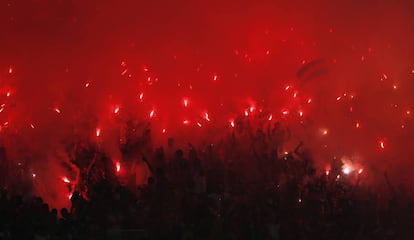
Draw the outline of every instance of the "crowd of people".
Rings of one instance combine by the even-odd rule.
[[[126,142],[121,146],[124,180],[120,177],[112,160],[99,150],[99,146],[92,144],[74,144],[68,151],[72,165],[77,168],[79,177],[70,199],[71,209],[51,209],[40,197],[12,195],[5,187],[1,192],[0,203],[0,239],[216,239],[414,239],[414,199],[403,185],[397,189],[384,173],[385,189],[378,189],[362,183],[363,176],[357,171],[343,173],[343,163],[338,159],[333,159],[329,171],[316,169],[311,153],[305,149],[306,143],[300,142],[297,147],[286,152],[282,145],[290,136],[289,129],[278,123],[264,127],[253,127],[244,122],[238,122],[234,130],[217,143],[180,146],[171,137],[166,147],[153,148],[149,126],[137,134],[135,125],[130,123]],[[128,168],[138,162],[145,164],[150,173],[146,183],[138,186],[134,181],[125,180]]]

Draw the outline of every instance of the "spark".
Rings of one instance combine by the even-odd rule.
[[[10,74],[14,73],[13,72],[13,68],[11,67],[9,67],[8,72]]]
[[[393,85],[393,89],[396,90],[397,89],[397,85]]]
[[[282,114],[284,115],[288,115],[289,113],[289,111],[287,110],[282,110]]]
[[[88,88],[90,84],[91,83],[86,83],[85,86],[85,88]]]
[[[70,201],[73,195],[71,192],[69,195],[68,193],[68,198]]]
[[[54,108],[54,111],[60,114],[61,112],[62,111],[58,108]]]
[[[231,119],[230,121],[230,125],[233,129],[235,125],[234,120]]]
[[[30,127],[33,129],[36,127],[32,124],[30,124]]]
[[[269,115],[268,119],[270,122],[273,118],[273,116],[271,115]]]
[[[327,135],[328,134],[328,130],[327,129],[323,129],[321,130],[323,135]]]
[[[329,175],[330,171],[328,170],[326,170],[325,173],[327,176]]]
[[[120,109],[118,105],[114,110],[114,114],[118,114]]]
[[[216,81],[218,78],[217,74],[214,74],[213,77],[213,81]]]
[[[293,97],[294,98],[298,97],[297,96],[297,92],[294,92]]]
[[[62,181],[66,183],[70,183],[71,181],[66,177],[62,177]]]
[[[310,97],[307,101],[308,105],[309,104],[313,101],[312,100]]]
[[[388,78],[388,77],[384,72],[381,77],[381,81],[387,80]]]
[[[245,109],[244,114],[247,118],[249,115],[249,114],[248,110],[246,110]]]
[[[285,88],[286,91],[290,89],[291,86],[289,85],[288,84]]]
[[[302,118],[303,114],[303,111],[299,111],[299,114]]]
[[[338,101],[341,99],[341,96],[340,96],[335,99]]]
[[[358,174],[360,174],[364,171],[363,170],[362,168],[358,170]]]
[[[1,107],[0,109],[0,113],[4,111],[4,107]]]
[[[126,68],[125,70],[121,72],[121,76],[124,76],[127,72],[128,70]]]
[[[164,127],[162,130],[162,133],[166,133],[166,129]]]
[[[101,133],[101,129],[99,128],[97,128],[96,131],[96,137],[100,137]]]
[[[139,98],[142,103],[143,101],[144,93],[140,93]]]
[[[253,107],[252,105],[249,109],[250,112],[253,112],[255,109],[254,105]]]
[[[117,161],[116,164],[116,172],[119,173],[121,169],[121,165],[119,161]]]
[[[360,123],[358,121],[355,125],[356,128],[359,128],[360,127]]]
[[[7,97],[10,97],[11,95],[10,91],[9,90],[6,94]]]
[[[200,127],[202,127],[201,123],[197,122],[197,125]]]
[[[184,97],[183,102],[184,107],[187,107],[189,102],[188,103],[188,99],[186,97],[185,99]]]
[[[149,116],[151,118],[153,118],[155,114],[155,110],[154,109],[150,111]]]
[[[266,53],[266,55],[270,55],[270,50],[267,50]]]
[[[406,114],[409,115],[411,114],[411,111],[410,110],[406,110]]]
[[[380,140],[379,142],[380,146],[381,149],[385,149],[385,144],[384,140]]]
[[[184,125],[188,125],[189,123],[189,121],[188,120],[184,120],[183,123]]]
[[[32,177],[35,178],[36,176],[36,174],[34,173],[32,173]]]
[[[209,115],[206,111],[204,114],[204,118],[208,121],[210,121]]]

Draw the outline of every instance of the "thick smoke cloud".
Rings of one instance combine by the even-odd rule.
[[[52,189],[48,198],[63,202],[53,197],[63,191],[58,178],[66,171],[61,162],[68,162],[64,154],[66,146],[75,138],[97,141],[96,128],[101,130],[100,140],[105,151],[114,158],[121,158],[117,143],[122,136],[121,130],[128,119],[150,119],[155,144],[165,144],[166,136],[173,136],[185,142],[211,139],[229,130],[229,121],[253,106],[257,110],[261,109],[290,128],[293,134],[292,147],[302,139],[311,150],[321,169],[335,156],[352,158],[375,175],[388,170],[397,181],[407,181],[412,170],[410,146],[414,144],[412,122],[414,79],[413,28],[412,3],[373,1],[362,3],[339,3],[323,2],[302,4],[272,1],[198,2],[188,1],[2,1],[0,9],[0,26],[2,30],[0,66],[1,99],[4,103],[0,117],[2,126],[1,139],[6,147],[9,161],[15,165],[24,159],[37,175],[34,190],[46,196],[45,188]],[[298,77],[298,71],[311,62],[322,58],[323,64],[314,66],[307,70],[308,77]],[[189,127],[182,123],[187,119]],[[188,106],[182,106],[185,99]]]

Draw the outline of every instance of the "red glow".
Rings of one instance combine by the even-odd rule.
[[[120,146],[134,146],[127,143],[142,136],[141,130],[149,128],[152,149],[166,145],[168,138],[176,139],[177,148],[186,148],[180,145],[190,142],[196,147],[201,142],[216,143],[225,141],[233,133],[239,148],[248,152],[249,137],[254,137],[258,129],[266,134],[264,147],[273,144],[279,137],[285,141],[277,156],[286,151],[290,153],[298,142],[303,141],[314,157],[317,173],[324,175],[326,161],[333,156],[355,155],[352,176],[357,175],[362,165],[369,174],[373,165],[379,172],[385,169],[398,178],[400,169],[414,165],[409,148],[413,145],[414,103],[414,55],[410,54],[414,35],[409,26],[414,17],[402,3],[394,4],[381,3],[377,9],[366,2],[355,7],[351,4],[320,3],[305,4],[295,7],[289,3],[281,4],[276,1],[250,1],[237,7],[223,0],[217,5],[184,2],[179,4],[154,4],[150,1],[131,1],[127,4],[105,3],[110,1],[82,4],[37,5],[28,0],[21,6],[10,1],[12,6],[4,9],[3,46],[0,77],[0,126],[2,147],[9,148],[10,162],[17,163],[22,154],[17,149],[25,149],[28,156],[52,156],[63,144],[90,141],[93,147],[122,163],[121,173],[129,174],[126,159],[119,158]],[[57,176],[41,172],[37,163],[31,159],[23,166],[28,169],[36,168],[37,182],[51,180],[52,185],[66,188],[59,178],[65,175],[75,182],[75,172],[60,168]],[[332,165],[332,178],[345,174]],[[348,12],[358,17],[357,22],[344,18]],[[29,9],[33,3],[37,7],[32,11],[17,11],[20,7]],[[316,13],[325,21],[310,21]],[[68,191],[60,191],[57,195],[65,199]],[[115,170],[115,161],[108,163]],[[275,122],[280,123],[281,129],[277,129]],[[253,156],[251,166],[255,169]]]

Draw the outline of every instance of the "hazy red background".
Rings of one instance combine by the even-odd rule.
[[[240,114],[253,105],[271,113],[274,121],[279,119],[293,130],[293,142],[301,139],[314,150],[314,154],[321,167],[334,156],[347,156],[363,165],[368,172],[388,171],[394,179],[409,181],[413,168],[413,147],[414,63],[414,5],[411,1],[390,3],[383,1],[346,2],[267,1],[91,1],[1,0],[0,5],[0,100],[6,104],[0,115],[2,130],[0,137],[7,147],[9,157],[14,164],[23,159],[30,159],[30,165],[36,172],[39,189],[52,189],[61,183],[52,181],[60,176],[59,163],[65,157],[62,153],[65,144],[75,131],[84,138],[96,139],[95,128],[101,128],[104,146],[110,155],[116,155],[120,128],[131,116],[148,119],[151,111],[155,110],[152,122],[154,137],[159,143],[165,140],[161,129],[166,128],[166,135],[192,139],[207,138],[207,133],[218,134],[229,129],[229,120]],[[296,73],[305,64],[316,59],[325,59],[326,63],[322,68],[329,73],[310,79],[298,79]],[[183,98],[189,98],[189,107],[183,107]],[[211,122],[202,118],[207,111]],[[140,93],[144,93],[143,101],[138,100]],[[289,114],[283,117],[283,110],[289,110]],[[120,107],[119,113],[114,113],[116,106]],[[380,141],[384,141],[385,149],[381,148]],[[184,127],[183,120],[191,121]],[[62,113],[54,112],[57,107]],[[293,86],[285,91],[287,85]]]

